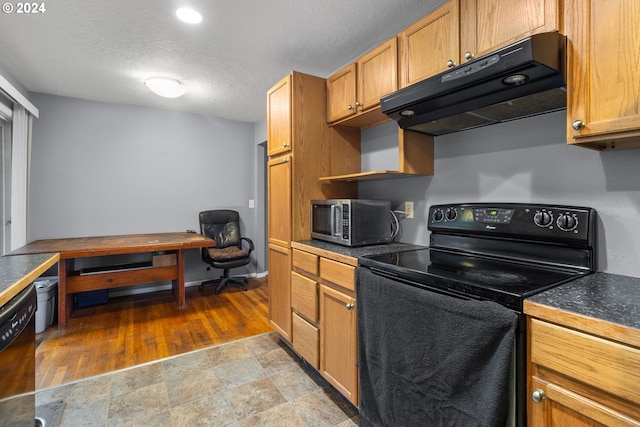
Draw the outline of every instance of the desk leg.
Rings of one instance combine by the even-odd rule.
[[[70,317],[73,303],[72,294],[67,294],[66,281],[68,273],[72,270],[74,261],[73,259],[59,259],[58,288],[58,329],[64,329]]]
[[[177,250],[178,275],[177,279],[172,281],[172,288],[174,297],[176,300],[177,304],[180,309],[184,308],[186,304],[184,275],[185,269],[184,254],[184,250]]]

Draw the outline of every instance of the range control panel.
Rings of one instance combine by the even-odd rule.
[[[591,208],[570,206],[563,206],[532,204],[518,204],[475,203],[465,204],[434,205],[429,208],[428,228],[433,232],[478,235],[483,234],[519,238],[531,238],[535,240],[556,241],[560,242],[568,240],[583,241],[588,241],[595,232],[595,210]]]

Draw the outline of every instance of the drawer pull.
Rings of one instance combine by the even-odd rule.
[[[532,401],[536,403],[539,403],[546,399],[546,395],[543,390],[539,389],[537,389],[532,392],[531,397]]]

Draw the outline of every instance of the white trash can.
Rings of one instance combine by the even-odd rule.
[[[52,278],[42,278],[34,282],[37,295],[37,309],[35,315],[36,333],[42,333],[47,327],[51,326],[54,320],[57,309],[57,292],[58,284],[57,277]]]

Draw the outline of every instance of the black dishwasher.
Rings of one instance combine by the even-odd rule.
[[[32,283],[0,308],[0,426],[21,427],[25,426],[33,427],[35,423],[35,314],[37,306],[37,297],[35,287]]]

